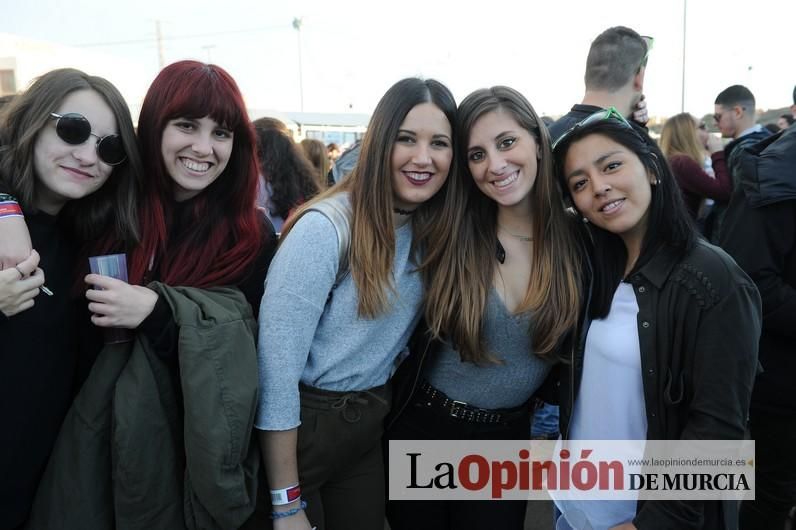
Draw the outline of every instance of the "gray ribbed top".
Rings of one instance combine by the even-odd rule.
[[[493,288],[489,295],[484,324],[485,341],[494,358],[502,360],[502,364],[493,363],[477,365],[470,362],[462,362],[457,351],[446,345],[429,361],[429,367],[424,375],[430,384],[445,393],[449,397],[484,409],[508,408],[519,406],[529,399],[545,379],[551,367],[549,363],[530,353],[531,337],[529,330],[530,314],[511,315]]]

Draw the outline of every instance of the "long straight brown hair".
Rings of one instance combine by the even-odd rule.
[[[464,361],[483,362],[495,360],[484,343],[483,324],[489,292],[493,287],[496,263],[497,231],[497,204],[478,189],[468,169],[466,155],[470,132],[475,122],[483,115],[500,110],[508,113],[535,138],[540,150],[537,176],[531,193],[533,238],[535,242],[529,285],[519,311],[532,313],[532,353],[543,356],[552,352],[564,336],[576,326],[580,305],[581,280],[580,247],[573,225],[566,217],[561,191],[554,178],[549,134],[529,102],[517,91],[507,87],[499,86],[475,91],[464,99],[458,109],[458,138],[461,172],[450,179],[445,205],[438,219],[438,229],[432,233],[424,266],[430,280],[427,298],[426,319],[434,337],[450,340]]]
[[[377,104],[362,142],[358,162],[349,176],[302,207],[304,209],[325,198],[343,192],[349,192],[352,209],[349,267],[358,292],[358,315],[364,318],[375,318],[388,309],[389,293],[394,292],[393,275],[393,264],[395,253],[395,227],[393,221],[393,200],[391,156],[401,123],[414,107],[423,103],[432,103],[444,113],[450,124],[455,136],[456,104],[451,92],[441,83],[432,79],[406,78],[394,84]],[[435,214],[442,206],[450,177],[439,191],[430,199],[418,207],[412,216],[413,243],[412,252],[416,255],[426,247],[429,236],[434,230]],[[288,235],[298,215],[287,221],[282,231],[282,240]],[[457,174],[456,149],[454,143],[454,156],[448,175]]]

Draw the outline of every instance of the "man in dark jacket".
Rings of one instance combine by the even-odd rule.
[[[720,244],[754,280],[761,294],[763,306],[763,328],[760,340],[759,357],[764,370],[756,377],[750,413],[751,437],[756,440],[756,496],[754,501],[743,502],[741,513],[741,530],[756,529],[782,529],[789,511],[796,501],[796,392],[794,385],[796,378],[796,128],[791,128],[745,149],[739,168],[740,184],[733,194],[725,220]]]
[[[652,43],[652,38],[641,36],[631,28],[619,26],[607,29],[595,38],[590,47],[584,76],[585,92],[582,102],[573,106],[569,113],[565,114],[548,128],[553,142],[586,117],[602,109],[613,107],[646,132],[644,125],[647,121],[647,112],[643,94],[644,79],[648,56]]]
[[[740,167],[746,155],[743,148],[754,144],[772,134],[760,125],[755,123],[755,97],[749,89],[741,85],[733,85],[722,91],[716,98],[714,119],[723,137],[732,139],[725,147],[724,152],[727,168],[733,182],[733,189],[738,189],[740,178]],[[717,202],[706,220],[705,233],[711,243],[719,244],[723,222],[728,204]]]

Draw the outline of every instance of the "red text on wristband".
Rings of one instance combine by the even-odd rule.
[[[275,490],[270,490],[271,504],[277,506],[289,504],[299,499],[301,495],[300,484],[295,485],[287,488]]]

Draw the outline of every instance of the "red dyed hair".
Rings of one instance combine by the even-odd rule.
[[[240,91],[231,76],[220,67],[193,61],[181,61],[165,67],[151,84],[143,103],[138,124],[139,145],[144,167],[143,199],[139,211],[142,241],[132,252],[130,258],[130,284],[141,284],[144,280],[152,258],[156,260],[160,280],[166,284],[199,287],[237,284],[243,279],[262,248],[264,233],[260,212],[255,205],[258,172],[255,137]],[[222,174],[193,200],[190,216],[190,231],[176,246],[170,245],[169,230],[172,220],[173,182],[165,167],[161,152],[163,132],[169,120],[180,118],[200,119],[207,116],[234,132],[233,149],[228,163]]]

